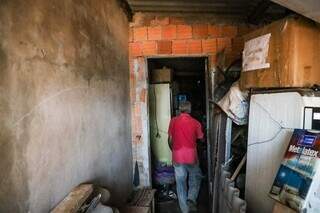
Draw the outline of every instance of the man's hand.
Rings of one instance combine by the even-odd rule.
[[[206,141],[206,140],[203,136],[203,138],[198,139],[198,142],[205,143]]]

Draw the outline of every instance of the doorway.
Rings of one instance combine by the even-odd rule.
[[[179,212],[179,208],[177,203],[174,179],[174,171],[172,165],[171,151],[168,145],[168,135],[167,133],[170,120],[173,117],[179,115],[179,104],[184,101],[190,101],[192,105],[191,116],[198,120],[202,125],[204,133],[207,133],[208,106],[207,91],[207,57],[172,57],[168,58],[147,58],[149,82],[149,112],[150,134],[152,183],[153,188],[157,189],[156,195],[157,213],[172,213]],[[208,151],[210,147],[210,142],[206,139],[204,143],[198,143],[198,156],[201,170],[204,176],[198,200],[199,206],[199,212],[209,212],[209,197],[208,186],[210,175],[210,159],[208,159]]]

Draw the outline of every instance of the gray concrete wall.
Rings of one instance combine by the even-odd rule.
[[[130,130],[128,44],[128,20],[115,0],[0,0],[0,212],[46,212],[53,207],[74,187],[82,182],[92,181],[110,188],[115,201],[122,202],[131,189],[132,177],[132,160]]]

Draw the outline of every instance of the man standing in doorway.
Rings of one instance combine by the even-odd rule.
[[[180,115],[171,119],[168,132],[169,136],[169,145],[172,151],[173,163],[175,170],[175,174],[179,204],[181,211],[184,213],[192,212],[197,210],[197,198],[199,193],[202,175],[199,165],[197,153],[197,144],[196,146],[197,139],[203,139],[203,134],[201,124],[195,119],[191,117],[191,103],[187,101],[184,102],[179,105]],[[187,186],[187,177],[188,179],[188,183],[189,189]]]

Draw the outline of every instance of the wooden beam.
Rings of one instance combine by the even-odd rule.
[[[319,23],[320,23],[320,1],[318,0],[272,0],[272,1],[285,7],[289,9],[307,17]]]

